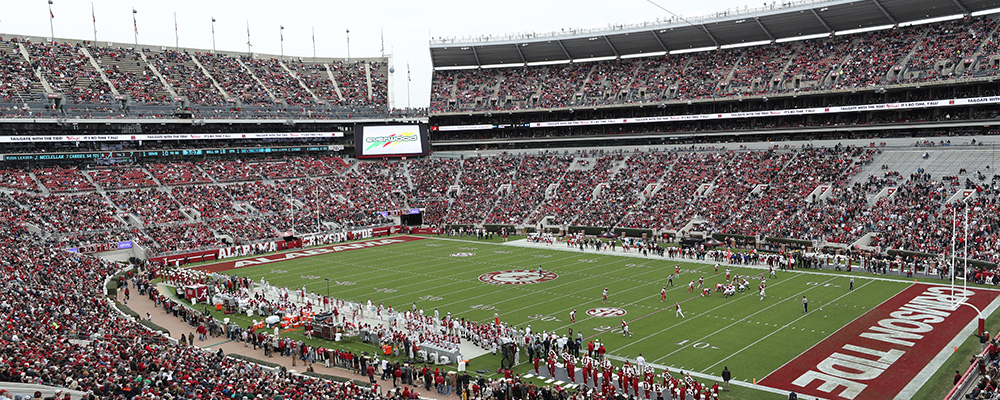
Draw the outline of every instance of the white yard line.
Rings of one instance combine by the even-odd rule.
[[[790,297],[778,301],[738,320],[728,325],[700,338],[695,340],[696,342],[700,342],[713,336],[718,333],[726,330],[733,326],[741,323],[746,320],[771,308],[790,300],[796,300],[804,293],[816,288],[821,287],[819,284],[814,286],[810,286]],[[687,348],[688,347],[682,347],[678,349],[654,360],[654,361],[659,361]],[[671,328],[669,327],[643,339],[650,337],[654,337],[658,335],[662,332]],[[642,340],[638,340],[621,347],[619,350],[637,343]],[[831,279],[823,283],[828,283]],[[698,318],[696,316],[692,318]]]
[[[701,371],[710,370],[720,364],[745,350],[750,348],[762,341],[786,328],[796,322],[809,315],[810,314],[803,313],[803,315],[799,317],[778,329],[775,330],[747,346],[733,353],[714,364]],[[848,291],[835,299],[817,308],[815,312],[823,309],[826,305],[831,304],[854,292],[852,291]],[[873,282],[869,281],[859,287],[859,289]],[[817,344],[826,339],[826,338],[817,342]]]
[[[791,358],[785,363],[761,379],[762,380],[766,379],[771,374],[781,369],[786,365],[790,363],[816,346],[817,346],[823,341],[821,340],[814,345],[795,356]],[[897,291],[896,295],[891,296],[887,298],[882,302],[875,306],[869,309],[869,311],[871,310],[877,309],[897,295],[899,294]],[[845,327],[853,323],[857,320],[863,317],[868,311],[866,311],[851,321],[844,325]],[[825,340],[837,332],[835,331],[822,340]]]

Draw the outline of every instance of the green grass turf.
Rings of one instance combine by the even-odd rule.
[[[848,292],[848,277],[778,272],[778,279],[768,279],[767,296],[762,302],[756,292],[757,279],[751,279],[751,289],[726,300],[719,292],[705,298],[687,292],[687,282],[703,275],[710,288],[725,279],[724,267],[716,274],[712,265],[680,262],[657,257],[635,258],[585,252],[515,247],[476,239],[448,240],[430,239],[242,268],[236,271],[240,276],[264,277],[274,285],[326,294],[327,278],[331,278],[330,296],[349,300],[383,302],[399,310],[409,309],[414,301],[429,314],[434,308],[477,321],[491,321],[495,312],[505,321],[520,327],[530,324],[534,331],[582,332],[586,341],[596,339],[605,342],[609,355],[633,359],[641,352],[648,362],[670,366],[672,371],[689,370],[718,376],[724,365],[733,371],[734,380],[759,380],[886,299],[904,289],[912,281],[884,282],[856,275],[856,290]],[[537,269],[539,265],[560,275],[551,282],[525,285],[490,285],[477,280],[483,273],[511,269]],[[624,338],[619,331],[621,318],[588,317],[586,310],[602,306],[625,308],[633,338]],[[659,292],[678,263],[683,271],[668,290],[668,302],[659,302]],[[498,362],[490,355],[473,361],[472,369],[496,369]],[[760,275],[764,270],[733,267],[733,274]],[[687,318],[674,318],[673,301],[680,301]],[[767,398],[771,395],[749,389],[745,398]],[[803,314],[801,301],[803,294],[809,297],[810,313]],[[601,304],[601,290],[609,287],[609,304]],[[568,314],[576,308],[577,322],[570,325]],[[470,257],[450,257],[459,252],[476,253]],[[526,364],[516,370],[527,372]],[[744,391],[734,389],[734,397]]]

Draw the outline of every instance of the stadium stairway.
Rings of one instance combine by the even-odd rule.
[[[221,86],[211,74],[208,70],[197,58],[194,54],[189,54],[190,58],[197,69],[201,71],[212,83],[214,88],[225,98],[232,98]]]
[[[407,184],[408,191],[411,191],[415,189],[415,186],[413,182],[412,176],[409,169],[410,163],[403,163],[402,168],[402,177],[406,180]]]
[[[89,51],[86,46],[79,47],[79,51],[87,57],[91,65],[98,74],[102,80],[106,83],[112,92],[113,95],[118,96],[121,94],[116,87],[106,75],[103,69],[92,54]]]
[[[44,186],[34,173],[29,171],[28,174],[37,187],[37,189],[41,195],[47,196],[51,194],[51,193],[46,186]]]
[[[178,95],[174,89],[167,80],[157,69],[153,63],[146,57],[145,53],[141,51],[136,53],[138,53],[143,62],[158,79],[170,95],[172,97],[178,97]]]
[[[327,76],[338,97],[340,103],[344,103],[345,99],[332,71],[328,63],[324,63],[323,65],[326,70]]]
[[[908,54],[896,64],[904,67],[910,64],[909,62],[917,52],[919,50],[923,48],[920,46],[912,46],[912,47]],[[922,43],[925,39],[928,33],[928,30],[923,30],[917,38],[916,37],[915,43]],[[891,69],[887,72],[885,79],[887,82],[892,81],[889,76],[896,72]],[[905,71],[898,71],[895,78],[898,80],[904,76]]]
[[[236,57],[235,60],[250,77],[259,85],[260,85],[267,94],[272,103],[278,104],[278,100],[275,95],[269,87],[256,75],[252,69],[245,64],[241,58]]]
[[[109,200],[106,194],[106,189],[97,182],[93,178],[89,172],[85,171],[81,171],[80,175],[81,175],[94,187],[96,192],[101,195],[104,199],[110,203],[110,198]]]
[[[308,93],[309,93],[314,102],[318,104],[322,103],[318,96],[304,83],[296,73],[287,67],[283,60],[278,60],[278,63],[284,71],[292,77],[300,86],[303,89]]]
[[[364,62],[365,70],[365,76],[367,91],[367,97],[369,100],[373,98],[373,88],[371,70],[371,62]]]
[[[45,93],[54,93],[54,92],[51,86],[44,77],[39,68],[33,68],[35,76],[39,81]],[[20,53],[24,59],[28,62],[29,65],[33,65],[28,51],[26,47],[21,43],[17,43]]]
[[[160,190],[165,192],[169,192],[165,186],[157,178],[151,171],[144,166],[140,166],[139,170],[148,175],[151,180],[156,184],[156,188]]]

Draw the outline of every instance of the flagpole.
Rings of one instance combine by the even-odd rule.
[[[134,32],[135,48],[137,52],[138,50],[138,41],[137,37],[138,33],[136,16],[137,12],[138,11],[134,8],[133,7],[132,14],[133,12]]]
[[[350,50],[349,27],[345,32],[346,36],[347,52],[347,59],[349,62],[350,58]]]
[[[248,38],[247,42],[248,50],[248,54],[252,54],[251,49],[252,43],[251,45],[250,27],[248,19],[247,21],[247,38]]]
[[[282,25],[280,25],[279,33],[280,39],[280,55],[282,60],[284,59],[283,44],[284,40],[283,39],[283,30],[286,28]]]
[[[96,15],[94,7],[94,3],[93,2],[91,3],[92,9],[92,18],[93,24],[94,42],[95,46],[96,46],[98,39],[97,34],[96,19]]]
[[[313,61],[315,64],[316,60],[316,45],[315,32],[315,28],[313,25],[312,30],[312,35],[313,55]]]
[[[174,12],[175,32],[175,51],[179,51],[179,34],[178,29],[177,16],[176,12]]]
[[[216,20],[213,15],[213,17],[211,17],[211,26],[213,54],[217,53],[216,52],[215,32],[214,25],[216,21]]]
[[[407,64],[407,108],[411,108],[411,100],[410,91],[411,83],[410,85],[411,79],[411,74],[410,65],[408,61]]]
[[[54,14],[52,10],[53,0],[49,0],[48,3],[50,14],[50,42],[54,43],[55,42],[54,31]]]

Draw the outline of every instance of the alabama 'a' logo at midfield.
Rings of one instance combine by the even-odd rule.
[[[479,280],[485,283],[492,284],[504,284],[511,285],[530,284],[546,282],[556,279],[558,276],[556,273],[548,271],[542,271],[540,275],[538,271],[524,270],[508,270],[502,271],[490,272],[479,276]]]

